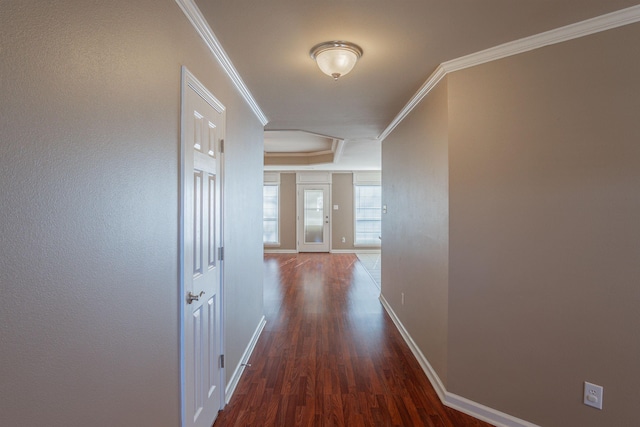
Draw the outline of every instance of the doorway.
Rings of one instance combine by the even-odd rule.
[[[217,100],[184,66],[182,72],[181,140],[180,261],[180,308],[182,316],[181,335],[182,427],[211,427],[224,401],[224,370],[221,357],[223,353],[222,314],[222,218],[222,156],[221,151],[225,130],[225,109]]]
[[[297,217],[298,225],[298,252],[330,252],[330,184],[305,184],[303,185],[298,185],[297,193],[298,205],[298,213]]]

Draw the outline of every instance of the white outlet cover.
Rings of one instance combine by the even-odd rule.
[[[598,385],[586,382],[584,384],[584,391],[583,402],[584,404],[602,410],[603,391],[603,387]]]

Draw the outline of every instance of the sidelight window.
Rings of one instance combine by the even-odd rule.
[[[279,185],[263,185],[263,243],[269,245],[275,245],[279,244]]]
[[[380,245],[381,227],[381,185],[355,185],[355,245],[371,245],[376,246]]]

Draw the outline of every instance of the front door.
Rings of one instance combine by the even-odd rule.
[[[221,261],[218,256],[221,245],[221,172],[220,149],[224,136],[224,108],[187,70],[183,69],[182,142],[182,255],[181,267],[183,279],[182,305],[184,346],[183,351],[183,427],[211,427],[223,403],[222,370],[220,356],[222,352],[221,315]]]
[[[306,184],[304,185],[298,185],[298,250],[301,252],[329,252],[330,248],[330,227],[329,208],[330,204],[329,195],[329,184]]]

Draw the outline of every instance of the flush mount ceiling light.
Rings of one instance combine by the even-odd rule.
[[[318,66],[322,72],[332,77],[336,80],[340,77],[349,73],[354,67],[356,63],[363,53],[362,49],[358,46],[352,43],[344,41],[332,41],[321,43],[313,47],[310,52],[310,56],[316,61]]]

